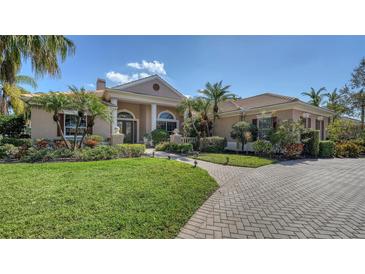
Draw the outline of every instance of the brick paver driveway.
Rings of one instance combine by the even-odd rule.
[[[321,160],[290,161],[254,169],[224,166],[200,162],[198,165],[208,170],[211,175],[217,179],[221,186],[194,215],[181,231],[178,238],[365,238],[365,159],[319,159]]]

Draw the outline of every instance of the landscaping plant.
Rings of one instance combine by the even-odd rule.
[[[242,152],[244,152],[244,147],[246,143],[252,140],[252,133],[256,128],[257,127],[252,124],[244,121],[240,121],[232,125],[231,138],[235,139],[238,142],[236,143],[241,143],[242,147]]]
[[[157,151],[163,151],[168,152],[181,154],[185,154],[189,153],[193,151],[193,145],[191,144],[177,144],[168,142],[164,142],[159,144],[155,147]]]
[[[157,146],[156,145],[162,142],[168,141],[169,139],[169,134],[166,130],[162,129],[156,129],[151,132],[151,133],[153,144],[153,145]]]
[[[256,153],[260,155],[268,155],[272,152],[273,146],[270,141],[264,140],[258,140],[253,143],[253,148],[255,152]]]
[[[214,136],[210,137],[200,138],[200,146],[199,150],[202,152],[211,152],[216,153],[223,152],[227,144],[227,142],[226,138],[217,136]]]
[[[319,154],[319,149],[320,149],[319,145],[320,141],[320,131],[318,130],[305,130],[301,135],[301,141],[304,145],[304,147],[303,151],[304,155],[316,158]]]
[[[344,142],[340,142],[336,143],[335,148],[336,157],[340,157],[355,158],[359,157],[361,150],[361,148],[355,143],[350,141],[346,141]]]
[[[328,140],[326,141],[320,141],[319,144],[319,156],[323,158],[333,158],[335,154],[335,143],[332,141]]]

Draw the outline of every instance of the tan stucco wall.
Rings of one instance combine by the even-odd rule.
[[[233,141],[231,137],[230,138],[230,133],[232,129],[232,125],[240,120],[240,116],[237,115],[232,117],[223,117],[217,120],[214,131],[214,135],[226,137],[228,141]],[[277,117],[278,124],[279,123],[286,120],[291,120],[298,121],[302,117],[304,113],[308,113],[309,112],[291,109],[287,109],[289,110],[276,111],[272,113],[272,117]],[[257,119],[258,114],[244,115],[244,121],[251,123],[253,119]],[[309,113],[311,120],[311,128],[315,130],[315,120],[320,116],[313,114]],[[325,130],[328,125],[328,117],[323,116],[324,118],[324,124]],[[325,131],[324,135],[326,139],[326,130]]]
[[[240,121],[240,116],[234,116],[232,117],[223,117],[219,119],[217,119],[214,128],[214,135],[219,136],[226,137],[227,139],[227,141],[233,141],[233,140],[230,136],[230,134],[232,130],[232,125],[237,122]]]
[[[32,107],[31,110],[31,137],[34,139],[44,138],[48,139],[52,139],[57,137],[57,125],[53,120],[52,114],[41,109],[36,107]]]
[[[174,92],[162,82],[158,80],[152,80],[147,82],[139,84],[129,88],[125,88],[122,90],[138,93],[162,97],[174,98],[181,99],[181,96],[178,95]],[[155,84],[155,83],[159,84],[160,88],[157,92],[153,88],[153,84]]]
[[[102,136],[105,138],[110,138],[111,136],[111,123],[108,121],[103,120],[99,118],[97,118],[96,117],[95,122],[93,129],[93,134]]]

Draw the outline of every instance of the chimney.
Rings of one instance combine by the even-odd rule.
[[[106,81],[103,79],[98,78],[96,84],[96,90],[104,90],[106,87]]]

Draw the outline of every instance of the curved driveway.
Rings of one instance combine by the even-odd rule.
[[[193,216],[180,232],[177,238],[365,238],[365,159],[321,159],[317,160],[301,160],[284,162],[255,169],[225,166],[199,161],[199,166],[205,169],[217,180],[221,187],[213,194]],[[179,160],[191,163],[190,159],[179,157],[175,157]]]

